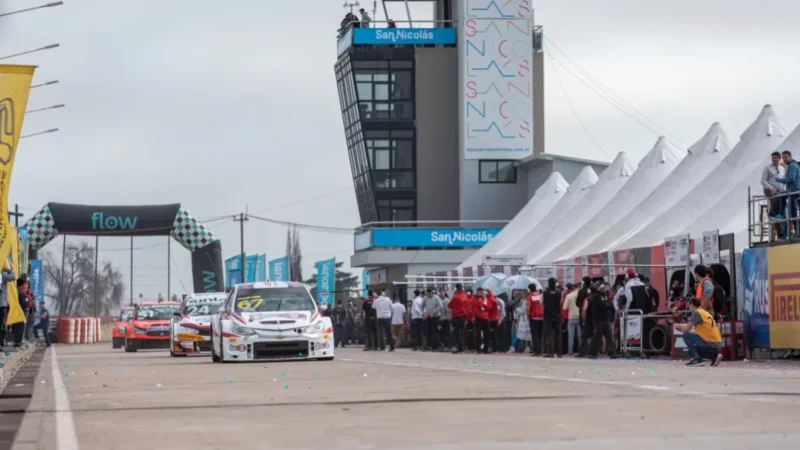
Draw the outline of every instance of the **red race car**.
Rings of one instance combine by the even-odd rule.
[[[112,348],[115,349],[121,348],[124,344],[125,338],[126,327],[133,314],[134,308],[133,306],[127,306],[122,308],[120,315],[115,324],[112,330]]]
[[[170,320],[180,308],[180,302],[141,302],[135,306],[131,320],[127,323],[124,347],[126,352],[134,352],[140,349],[170,349]]]

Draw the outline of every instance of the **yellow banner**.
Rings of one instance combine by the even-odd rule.
[[[17,286],[15,280],[5,285],[8,298],[8,302],[9,308],[6,323],[10,325],[21,322],[26,322],[26,316],[19,303]],[[15,275],[19,276],[21,273],[20,269],[19,250],[19,242],[17,234],[17,229],[14,227],[9,227],[9,238],[11,246],[11,254],[5,260],[6,264],[11,268]]]
[[[768,248],[769,298],[770,346],[773,349],[800,349],[800,244]]]
[[[10,226],[8,215],[8,198],[12,171],[23,123],[24,114],[26,110],[31,83],[35,68],[32,66],[0,65],[0,212],[0,259],[4,260],[9,253],[11,247]],[[18,276],[20,272],[15,272]],[[16,236],[13,240],[17,240]]]

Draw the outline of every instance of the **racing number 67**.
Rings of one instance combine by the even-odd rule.
[[[257,309],[263,302],[263,298],[258,298],[253,300],[249,299],[243,299],[238,301],[237,306],[239,310]]]

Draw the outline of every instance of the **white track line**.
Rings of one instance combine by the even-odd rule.
[[[58,450],[79,450],[75,427],[66,390],[58,364],[55,347],[50,347],[50,357],[52,373],[52,383],[54,388],[56,429],[56,444]]]

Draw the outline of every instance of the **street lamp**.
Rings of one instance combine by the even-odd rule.
[[[45,134],[54,133],[59,131],[59,129],[58,128],[54,128],[52,129],[51,129],[35,133],[20,136],[20,139],[33,137]]]
[[[13,58],[13,57],[25,55],[37,52],[56,48],[60,47],[60,44],[56,43],[57,44],[52,44],[39,48],[36,49],[23,52],[2,57],[0,57],[0,60],[3,60]]]
[[[59,83],[59,80],[53,80],[47,82],[31,86],[31,89],[41,87],[52,85]]]
[[[38,6],[11,12],[5,13],[0,14],[0,18],[16,14],[47,8],[59,6],[63,5],[65,3],[62,1],[56,1],[58,2],[53,2]]]
[[[49,110],[63,108],[65,107],[65,104],[57,104],[48,107],[26,111],[26,114],[28,114]]]

